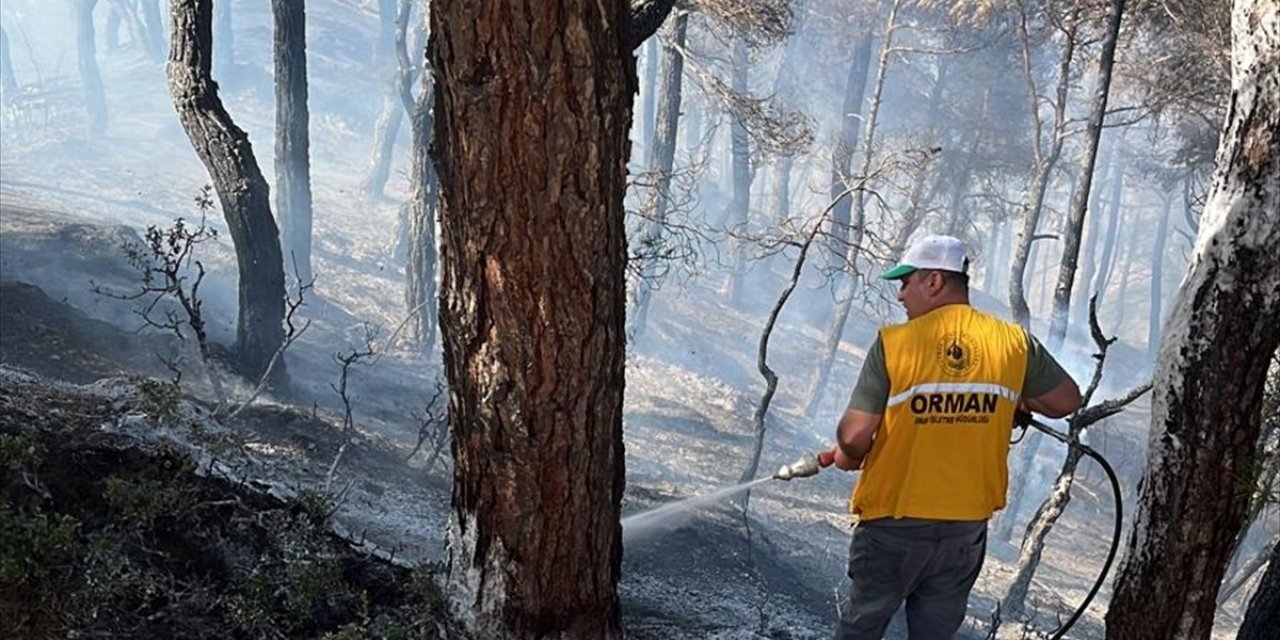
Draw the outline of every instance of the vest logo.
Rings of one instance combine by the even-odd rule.
[[[965,413],[979,413],[994,414],[997,408],[998,394],[992,393],[983,393],[963,392],[961,393],[934,393],[913,395],[910,400],[910,408],[913,414],[934,413],[958,414]]]
[[[935,350],[935,355],[938,365],[945,374],[952,377],[963,377],[969,374],[979,365],[981,358],[973,338],[963,333],[957,332],[942,337],[937,344]]]

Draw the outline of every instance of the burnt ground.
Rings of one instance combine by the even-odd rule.
[[[150,562],[149,551],[190,558],[210,555],[210,549],[174,535],[182,531],[205,531],[201,540],[215,539],[264,557],[283,553],[266,545],[264,532],[218,531],[216,523],[240,519],[271,520],[275,511],[296,516],[298,497],[320,495],[342,443],[349,440],[331,406],[295,406],[276,398],[245,411],[214,439],[229,460],[231,447],[248,456],[236,482],[191,473],[172,481],[184,503],[233,502],[256,515],[239,515],[226,510],[205,514],[177,505],[142,532],[122,527],[110,547],[132,576],[90,610],[71,616],[51,615],[67,604],[49,594],[77,594],[89,587],[72,577],[95,559],[80,552],[117,524],[82,526],[74,545],[56,550],[66,570],[52,588],[20,591],[45,600],[34,618],[3,616],[26,635],[71,631],[114,634],[118,637],[179,637],[173,629],[193,624],[218,637],[260,637],[264,619],[287,631],[288,637],[312,637],[375,620],[401,620],[400,610],[415,579],[404,566],[425,566],[440,557],[449,491],[446,473],[428,473],[404,461],[409,434],[358,433],[343,452],[331,493],[350,483],[330,526],[343,535],[318,536],[312,552],[393,573],[404,588],[369,600],[370,612],[355,606],[359,598],[306,605],[315,615],[286,610],[297,602],[263,604],[256,621],[227,616],[229,594],[249,594],[248,574],[213,580],[208,567]],[[113,514],[87,507],[101,504],[106,480],[117,476],[132,486],[156,489],[168,476],[158,472],[197,463],[211,442],[195,442],[180,430],[136,432],[139,395],[178,396],[164,381],[173,376],[158,357],[175,346],[172,337],[136,329],[141,323],[117,307],[90,309],[113,322],[91,317],[74,305],[110,305],[113,301],[75,292],[91,285],[64,274],[90,274],[119,288],[127,286],[129,273],[114,256],[130,234],[126,229],[54,222],[12,232],[15,221],[39,219],[38,211],[6,212],[8,231],[0,248],[0,272],[53,279],[56,299],[28,281],[0,281],[0,361],[6,368],[1,390],[8,410],[21,405],[20,416],[39,414],[43,405],[60,403],[93,407],[81,420],[43,422],[9,435],[39,440],[38,470],[59,504],[47,517],[108,524]],[[777,541],[764,524],[745,522],[735,508],[720,506],[695,512],[654,539],[627,546],[621,592],[629,638],[814,638],[827,636],[834,598],[804,576],[805,566],[790,561],[789,540]],[[127,426],[111,436],[113,450],[126,450],[123,439],[134,436],[174,451],[153,459],[138,455],[128,462],[83,443],[102,435],[93,429],[112,422]],[[623,507],[628,513],[685,497],[686,493],[631,485]],[[182,588],[162,603],[144,595],[157,584],[196,585],[201,589]],[[52,460],[98,460],[72,469],[48,467]],[[393,389],[413,383],[392,376],[378,384]],[[93,383],[129,390],[103,396]],[[199,377],[188,372],[182,383],[201,390]],[[224,465],[206,452],[203,462],[211,470]],[[352,581],[343,593],[359,594],[364,584]],[[68,257],[57,264],[46,259],[51,251]],[[9,591],[5,601],[19,605],[26,602]],[[706,435],[738,443],[713,429]],[[22,474],[5,476],[11,489]],[[183,401],[208,408],[197,396]],[[9,412],[7,424],[22,422]]]
[[[145,429],[139,420],[118,417],[115,428],[150,443],[174,443],[204,465],[287,504],[313,492],[343,496],[328,525],[357,554],[408,569],[440,561],[449,509],[450,477],[447,455],[428,470],[423,452],[406,464],[436,369],[424,356],[384,347],[387,356],[353,374],[354,431],[342,433],[343,414],[334,391],[334,350],[352,343],[362,324],[350,290],[344,288],[313,298],[306,308],[315,326],[289,353],[292,387],[281,394],[269,394],[214,435],[223,448],[216,456],[186,428]],[[620,597],[628,637],[644,640],[829,637],[843,578],[849,528],[843,508],[853,477],[829,472],[804,481],[766,483],[753,491],[750,521],[725,503],[691,510],[654,535],[625,542]],[[176,346],[171,338],[139,329],[133,306],[89,292],[94,284],[127,291],[132,277],[118,247],[134,233],[127,228],[78,223],[42,209],[5,206],[0,223],[0,363],[56,381],[84,384],[141,374],[165,381],[174,375],[159,359]],[[695,302],[668,300],[673,318],[656,323],[629,359],[625,430],[628,476],[624,516],[734,484],[745,450],[750,446],[755,403],[749,346],[757,339],[754,319],[745,315],[718,321]],[[1109,499],[1093,500],[1096,483],[1082,482],[1080,495],[1058,528],[1073,542],[1052,541],[1030,605],[1048,625],[1082,598],[1105,546],[1099,538]],[[810,422],[796,406],[805,353],[796,340],[818,341],[818,328],[784,320],[775,346],[782,383],[774,407],[761,473],[823,445],[834,416],[825,414]],[[970,603],[970,618],[959,638],[985,638],[984,620],[1010,578],[1017,548],[993,540],[987,566]],[[227,250],[214,247],[208,287],[215,340],[231,337]],[[204,374],[189,368],[181,381],[187,404],[209,407],[211,396]],[[1084,636],[1100,630],[1097,606],[1078,628]],[[850,377],[859,353],[838,361],[836,375]],[[320,626],[301,627],[292,637],[313,637]],[[889,639],[906,637],[900,622],[890,629]],[[727,360],[739,368],[717,373]],[[247,397],[247,385],[240,383],[235,392]]]

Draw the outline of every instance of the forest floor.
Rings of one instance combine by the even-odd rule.
[[[162,441],[259,491],[262,511],[285,509],[310,491],[343,495],[328,524],[354,553],[321,544],[315,552],[392,567],[427,567],[440,560],[449,510],[451,472],[447,458],[426,469],[426,451],[405,462],[418,439],[421,414],[440,411],[429,403],[441,374],[438,352],[423,354],[392,336],[404,318],[402,267],[388,257],[406,179],[396,173],[383,200],[367,201],[358,196],[380,81],[359,58],[375,37],[367,3],[336,2],[308,8],[308,40],[332,45],[309,50],[312,105],[312,177],[315,207],[314,266],[319,278],[302,314],[313,324],[285,356],[292,381],[286,394],[268,395],[234,421],[207,425],[235,447],[219,449],[219,465],[187,428],[137,428],[139,375],[167,381],[173,374],[160,360],[176,348],[172,338],[140,331],[135,305],[92,292],[93,287],[128,293],[139,283],[120,249],[150,225],[170,225],[175,217],[199,218],[190,200],[208,178],[181,132],[164,88],[164,67],[121,51],[101,56],[112,114],[106,137],[86,141],[79,131],[82,116],[74,95],[41,111],[7,110],[0,152],[0,397],[33,416],[63,401],[82,402],[91,421],[57,428],[100,429],[142,442]],[[829,470],[811,479],[765,483],[752,492],[749,518],[725,502],[683,511],[657,527],[626,532],[620,595],[628,637],[640,640],[829,638],[844,579],[849,530],[846,502],[855,476]],[[751,416],[764,387],[756,368],[756,341],[790,267],[778,260],[757,266],[745,301],[727,305],[718,274],[701,274],[658,291],[648,330],[629,347],[624,425],[627,477],[623,516],[718,490],[737,482],[753,439]],[[838,354],[827,398],[815,417],[805,416],[803,401],[826,321],[806,308],[829,305],[829,292],[806,282],[779,321],[769,355],[781,383],[771,411],[760,474],[828,445],[842,403],[881,318],[855,311]],[[1083,598],[1103,561],[1113,509],[1101,474],[1085,472],[1074,499],[1051,538],[1029,596],[1038,627],[1051,630]],[[237,31],[239,79],[223,83],[223,97],[238,124],[250,133],[262,168],[271,167],[270,29],[260,26]],[[221,219],[209,219],[221,238],[200,248],[209,275],[203,289],[212,339],[223,345],[233,342],[236,300],[234,257]],[[960,638],[985,638],[990,614],[1010,583],[1017,561],[1017,545],[993,538]],[[1126,506],[1131,510],[1148,417],[1145,398],[1098,430],[1095,442],[1126,472]],[[345,434],[334,353],[362,346],[366,326],[376,329],[377,358],[355,369],[348,379],[355,434]],[[1056,471],[1062,452],[1046,450],[1025,482],[1032,489],[1012,528],[1019,536]],[[1119,343],[1103,398],[1142,378],[1138,349]],[[204,372],[189,359],[181,383],[187,409],[203,416],[213,396]],[[1100,638],[1110,582],[1070,638]],[[242,25],[270,25],[265,5],[239,3]],[[388,607],[427,598],[401,573],[404,590],[386,597]],[[1239,622],[1239,602],[1223,609],[1221,639]],[[295,638],[342,627],[335,617],[324,625],[298,626]],[[160,477],[148,463],[136,467],[131,478],[148,483]],[[1072,360],[1088,367],[1091,345],[1072,346]],[[359,620],[359,607],[344,601],[330,609]],[[224,489],[192,479],[192,493]],[[248,383],[232,386],[235,397],[249,396]],[[900,620],[888,637],[906,637]],[[34,11],[30,20],[60,21]],[[1000,311],[988,297],[978,306]],[[364,584],[357,571],[348,584]]]
[[[225,427],[240,442],[240,474],[288,499],[330,484],[348,488],[333,518],[333,529],[364,552],[411,567],[440,560],[449,499],[447,459],[430,471],[421,469],[426,453],[404,462],[418,435],[412,411],[424,409],[437,372],[419,354],[392,346],[376,365],[361,368],[350,378],[356,431],[352,446],[330,472],[342,441],[342,411],[331,387],[339,374],[331,359],[336,345],[349,344],[356,321],[331,300],[312,300],[313,327],[288,354],[293,383],[287,397],[269,397]],[[842,583],[849,531],[844,505],[853,476],[828,471],[812,479],[767,483],[752,492],[750,518],[726,502],[681,512],[658,527],[627,533],[620,590],[629,637],[642,639],[719,638],[821,638],[829,636]],[[628,476],[623,515],[712,491],[735,482],[751,440],[750,416],[754,409],[752,364],[755,318],[689,301],[697,295],[663,300],[665,308],[629,359],[625,430]],[[67,213],[36,209],[7,189],[0,215],[0,362],[9,367],[77,385],[144,374],[163,380],[172,376],[158,358],[172,339],[135,331],[139,324],[126,303],[87,292],[91,283],[122,290],[133,278],[118,247],[135,234],[126,227],[73,222]],[[1044,622],[1064,613],[1082,597],[1101,560],[1110,506],[1098,476],[1085,482],[1051,542],[1031,597]],[[799,412],[800,393],[793,381],[778,398],[761,468],[763,473],[824,445],[833,417],[811,422]],[[984,638],[986,619],[1011,576],[1017,549],[993,538],[987,565],[970,605],[971,617],[961,638]],[[817,347],[817,328],[783,322],[775,352],[784,381],[801,379],[802,351]],[[198,407],[212,396],[197,367],[183,377],[184,390]],[[227,285],[216,249],[212,251],[211,313],[225,321],[216,291]],[[1079,628],[1086,638],[1098,633],[1106,593]],[[837,369],[848,380],[862,354],[849,347]],[[889,637],[905,637],[900,620]]]

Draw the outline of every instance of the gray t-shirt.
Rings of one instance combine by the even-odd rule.
[[[857,383],[851,395],[848,409],[883,415],[889,397],[890,383],[886,367],[884,347],[879,335],[868,351]],[[1024,332],[1028,342],[1028,362],[1022,390],[1022,397],[1034,398],[1049,392],[1069,376],[1061,366],[1033,335]]]

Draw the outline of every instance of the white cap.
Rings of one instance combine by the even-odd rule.
[[[912,243],[898,264],[881,275],[882,279],[893,280],[902,278],[917,270],[940,270],[967,274],[969,261],[966,255],[966,248],[962,241],[952,236],[938,235],[928,235],[920,238]]]

